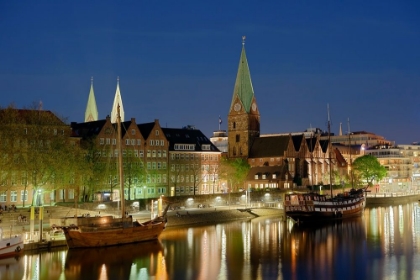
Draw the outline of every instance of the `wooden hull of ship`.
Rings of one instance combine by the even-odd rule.
[[[64,234],[69,248],[81,248],[102,247],[141,242],[145,241],[156,240],[165,228],[166,224],[165,222],[159,222],[140,226],[121,228],[113,228],[107,229],[99,228],[97,229],[93,228],[87,229],[79,228],[63,227]]]
[[[362,216],[364,210],[364,206],[360,205],[354,209],[348,210],[341,210],[333,211],[329,209],[331,211],[323,211],[320,208],[320,211],[289,211],[286,212],[286,216],[291,218],[296,222],[312,223],[323,222],[331,222],[354,218]]]
[[[350,196],[342,196],[331,199],[327,199],[325,196],[313,194],[296,194],[298,195],[291,194],[286,196],[285,207],[285,215],[297,222],[303,222],[307,223],[337,221],[351,218],[360,217],[363,213],[366,202],[366,198],[360,193]]]

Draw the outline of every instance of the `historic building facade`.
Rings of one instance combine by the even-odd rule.
[[[231,103],[228,115],[228,145],[227,154],[229,159],[241,158],[247,160],[251,167],[244,185],[244,189],[290,188],[290,187],[327,184],[340,184],[325,174],[336,171],[342,174],[346,173],[347,164],[338,149],[333,149],[330,141],[321,139],[319,135],[315,136],[311,133],[307,134],[301,133],[294,135],[290,134],[284,135],[260,135],[260,115],[253,89],[249,67],[245,51],[245,45],[243,40],[241,55]]]

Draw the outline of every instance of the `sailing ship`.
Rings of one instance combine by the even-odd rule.
[[[356,190],[353,186],[349,192],[340,193],[333,197],[332,180],[331,142],[330,135],[330,122],[329,111],[328,113],[328,127],[329,163],[330,188],[331,192],[330,195],[325,195],[318,193],[291,193],[285,195],[284,206],[285,215],[290,218],[299,223],[303,222],[307,223],[312,222],[323,222],[334,221],[357,217],[361,216],[364,210],[366,202],[365,194],[366,189],[362,188]],[[351,176],[353,174],[351,170]]]
[[[169,205],[166,208],[160,215],[150,220],[141,223],[137,221],[133,221],[132,216],[127,217],[125,209],[124,192],[124,184],[122,160],[121,129],[121,119],[118,105],[117,126],[117,141],[119,153],[118,154],[119,177],[121,200],[121,218],[115,218],[111,216],[99,217],[77,217],[77,225],[73,225],[60,227],[63,231],[69,248],[79,248],[100,247],[127,244],[152,240],[156,240],[166,227],[166,215]]]

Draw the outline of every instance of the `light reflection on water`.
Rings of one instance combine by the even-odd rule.
[[[0,259],[0,279],[239,279],[420,279],[420,209],[417,203],[400,206],[366,208],[363,218],[335,224],[316,227],[297,226],[274,218],[258,218],[251,221],[242,221],[199,227],[167,229],[162,235],[159,242],[140,243],[131,245],[98,249],[64,250],[36,253],[26,253],[17,260],[13,258]]]

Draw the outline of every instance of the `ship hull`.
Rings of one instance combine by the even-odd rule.
[[[105,229],[104,228],[62,227],[69,248],[79,248],[102,247],[141,242],[145,241],[156,240],[165,228],[165,222],[161,221],[162,222],[150,222],[150,223],[137,226]]]
[[[286,195],[285,208],[285,215],[297,222],[303,222],[307,223],[322,222],[336,221],[358,217],[362,216],[365,207],[366,201],[363,193],[360,191],[351,195],[332,198],[327,198],[324,196],[317,194],[290,194]]]

